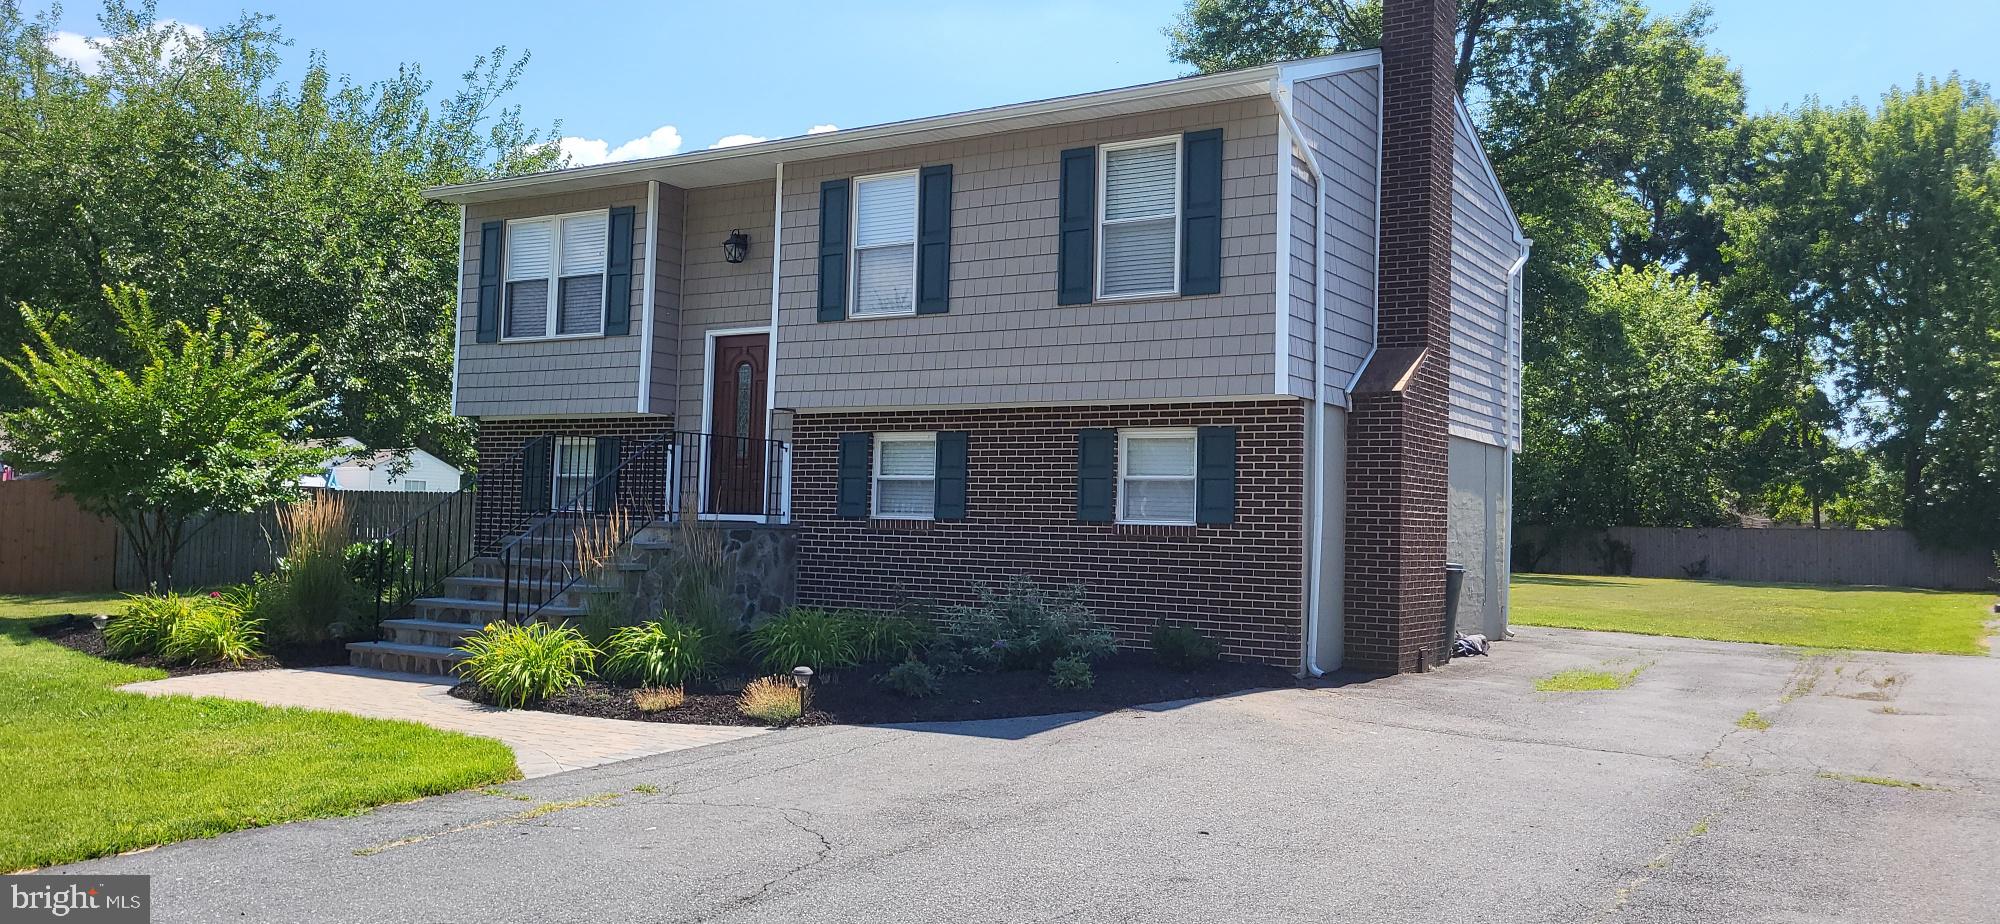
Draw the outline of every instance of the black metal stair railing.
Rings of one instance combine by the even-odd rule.
[[[675,442],[671,434],[650,439],[621,454],[617,464],[587,480],[564,476],[559,460],[553,508],[503,544],[497,552],[502,579],[501,619],[524,624],[584,578],[612,566],[612,558],[645,527],[669,516]]]
[[[552,480],[554,509],[529,523],[496,551],[503,580],[501,615],[511,622],[526,623],[585,578],[609,568],[628,543],[649,525],[690,516],[738,518],[778,522],[784,518],[788,501],[789,445],[779,440],[678,431],[623,450],[615,467],[583,477],[565,467],[559,452]]]
[[[408,520],[373,540],[374,620],[378,624],[416,599],[431,593],[478,556],[491,553],[497,538],[512,534],[528,517],[497,504],[481,504],[519,483],[526,447],[504,461],[483,469],[457,491],[420,510]]]

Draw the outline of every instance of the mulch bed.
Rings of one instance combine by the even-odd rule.
[[[348,665],[349,658],[343,642],[333,641],[315,645],[281,647],[270,650],[263,656],[238,665],[216,664],[192,665],[167,661],[151,656],[120,658],[111,655],[100,630],[96,629],[88,617],[69,617],[61,621],[38,626],[34,630],[37,634],[59,645],[96,657],[137,666],[161,669],[171,676],[180,676],[277,668],[297,668]]]
[[[1100,712],[1146,704],[1297,685],[1297,680],[1289,671],[1264,665],[1220,662],[1187,674],[1162,668],[1147,654],[1121,653],[1096,663],[1094,687],[1078,691],[1052,689],[1043,672],[1021,671],[957,674],[943,678],[939,694],[918,701],[902,697],[870,681],[887,665],[863,665],[814,681],[810,712],[792,725],[875,724],[990,719],[1089,711]],[[538,708],[549,712],[628,720],[735,726],[762,725],[737,711],[737,693],[751,677],[728,678],[689,691],[683,707],[658,713],[641,713],[631,704],[630,688],[601,681],[588,681],[581,688],[543,702]],[[468,680],[453,688],[451,695],[476,702],[490,702],[483,689]]]

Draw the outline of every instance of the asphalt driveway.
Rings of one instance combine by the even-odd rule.
[[[1273,691],[1122,713],[923,728],[825,728],[792,731],[384,809],[366,815],[257,830],[71,867],[92,872],[152,873],[157,921],[1384,921],[1991,922],[2000,916],[2000,659],[1843,653],[1527,628],[1489,659],[1461,661],[1440,672],[1312,690]],[[1565,668],[1644,667],[1627,690],[1537,694],[1532,681]],[[1750,709],[1772,724],[1760,731],[1737,724]]]

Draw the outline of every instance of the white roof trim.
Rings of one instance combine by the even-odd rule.
[[[1370,66],[1379,61],[1379,52],[1369,50],[1168,80],[1148,84],[769,141],[755,144],[583,167],[427,189],[422,194],[429,199],[460,203],[488,201],[519,195],[644,182],[653,179],[686,188],[746,181],[771,176],[777,164],[1001,131],[1023,126],[1011,123],[1048,124],[1177,107],[1225,99],[1265,96],[1272,81]],[[943,138],[921,137],[943,133]]]

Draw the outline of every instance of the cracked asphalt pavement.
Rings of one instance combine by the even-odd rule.
[[[156,921],[954,921],[1317,921],[1964,922],[2000,920],[2000,659],[1846,653],[1529,628],[1487,659],[1462,660],[1437,673],[1250,694],[1106,714],[915,727],[803,729],[324,820],[249,831],[71,867],[69,871],[152,874]],[[1630,688],[1602,693],[1536,693],[1533,679],[1569,668],[1643,667]],[[1771,724],[1763,731],[1737,724],[1752,709]]]

